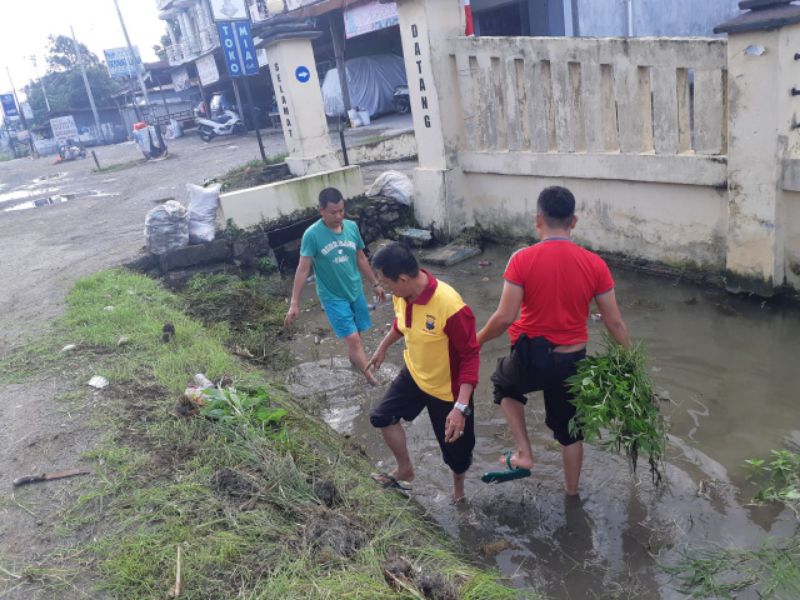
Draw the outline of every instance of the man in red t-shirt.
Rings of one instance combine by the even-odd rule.
[[[483,477],[486,482],[503,481],[529,475],[534,461],[525,421],[526,393],[543,390],[547,424],[562,447],[566,494],[577,495],[583,455],[581,436],[571,436],[567,425],[575,413],[566,382],[576,371],[576,363],[586,356],[590,302],[595,301],[612,338],[626,348],[631,347],[628,333],[617,304],[612,276],[603,258],[571,242],[570,235],[577,222],[574,195],[564,187],[551,187],[542,191],[538,199],[535,225],[540,242],[517,252],[511,257],[504,275],[505,282],[498,308],[476,337],[481,346],[508,330],[512,346],[510,355],[500,359],[493,377],[495,403],[501,406],[516,445],[516,451],[500,458],[509,471],[490,473]]]

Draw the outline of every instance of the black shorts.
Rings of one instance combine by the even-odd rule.
[[[553,436],[560,444],[567,446],[582,440],[582,435],[570,435],[568,425],[577,410],[570,401],[573,397],[568,391],[567,379],[576,373],[576,363],[586,356],[586,350],[569,353],[558,353],[553,351],[554,346],[543,337],[531,339],[522,334],[511,349],[510,355],[499,359],[496,370],[491,379],[494,385],[494,402],[499,405],[503,398],[510,398],[526,405],[527,401],[525,394],[535,391],[543,391],[546,415],[546,424],[553,432]]]
[[[444,460],[454,473],[461,474],[468,470],[472,461],[472,452],[475,444],[474,421],[474,413],[466,418],[464,433],[455,442],[445,443],[445,423],[448,415],[454,407],[454,403],[441,400],[422,391],[417,385],[407,368],[403,368],[392,384],[380,403],[370,413],[370,423],[378,429],[399,423],[401,419],[411,422],[426,408]]]

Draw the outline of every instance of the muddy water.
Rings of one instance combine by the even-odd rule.
[[[533,478],[488,487],[478,479],[484,471],[496,468],[496,459],[510,442],[501,413],[492,403],[489,379],[496,359],[507,351],[505,337],[488,344],[482,351],[481,381],[476,394],[477,443],[475,461],[467,480],[468,503],[453,507],[449,501],[449,475],[424,414],[406,430],[417,473],[412,494],[441,526],[477,558],[487,544],[501,542],[499,554],[479,559],[497,567],[520,588],[532,587],[552,598],[681,598],[659,566],[676,561],[686,548],[713,546],[753,548],[770,536],[793,535],[798,526],[791,511],[748,504],[754,492],[742,463],[747,458],[766,456],[770,450],[800,443],[800,371],[795,351],[800,334],[800,314],[667,280],[615,269],[618,298],[633,338],[645,343],[655,386],[672,400],[663,407],[671,423],[668,462],[669,489],[655,491],[643,464],[638,478],[632,476],[623,459],[587,445],[580,499],[566,499],[562,491],[560,452],[545,425],[541,394],[530,395],[527,415],[537,461]],[[293,392],[313,399],[321,415],[335,428],[362,443],[377,466],[392,467],[392,457],[368,422],[369,407],[381,398],[381,390],[370,390],[348,367],[344,345],[322,334],[328,329],[321,309],[313,307],[303,316],[303,332],[295,339],[293,351],[306,364],[289,374]],[[481,327],[499,300],[502,271],[511,249],[497,247],[468,262],[449,269],[432,269],[433,273],[455,286],[474,310]],[[365,336],[369,352],[376,346],[392,318],[390,306],[379,306],[373,314],[376,327]],[[382,378],[389,379],[402,363],[400,343],[390,352]],[[592,344],[596,349],[603,324],[591,321]]]

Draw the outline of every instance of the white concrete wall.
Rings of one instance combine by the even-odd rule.
[[[786,279],[788,284],[796,289],[800,289],[800,193],[796,192],[784,192],[786,232],[785,230],[785,251]]]
[[[547,186],[559,185],[568,187],[576,196],[579,223],[575,231],[576,239],[592,248],[680,266],[692,266],[720,271],[725,265],[725,235],[727,231],[727,200],[725,191],[708,187],[566,178],[533,177],[466,173],[465,184],[472,194],[476,220],[481,226],[502,239],[513,237],[531,237],[535,235],[533,224],[538,194]]]
[[[221,195],[220,201],[223,223],[230,219],[237,226],[243,229],[254,227],[267,220],[290,214],[298,210],[317,206],[319,193],[327,187],[334,187],[340,190],[345,198],[350,198],[363,195],[365,186],[359,166],[352,166],[347,168],[315,174],[286,181],[228,193]]]

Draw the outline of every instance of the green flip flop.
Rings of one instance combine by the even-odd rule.
[[[507,467],[507,470],[499,471],[493,471],[485,473],[480,479],[486,484],[506,482],[531,476],[531,470],[526,468],[514,467],[511,463],[512,452],[508,451],[505,454]]]

